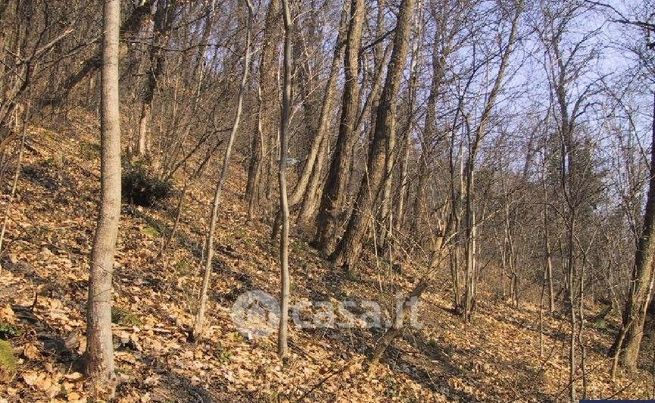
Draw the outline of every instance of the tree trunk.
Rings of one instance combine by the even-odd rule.
[[[111,320],[112,292],[112,277],[116,244],[120,217],[121,199],[121,165],[119,75],[119,48],[120,0],[105,0],[103,10],[103,26],[104,30],[102,59],[101,158],[101,198],[97,224],[92,251],[87,306],[87,328],[86,371],[92,380],[95,393],[99,396],[114,396],[114,367]]]
[[[168,43],[169,33],[174,19],[173,16],[176,5],[176,0],[159,0],[154,18],[154,26],[152,43],[150,47],[149,57],[150,65],[147,75],[147,80],[145,84],[142,96],[142,101],[138,135],[137,152],[140,157],[144,157],[150,153],[150,140],[148,134],[148,128],[151,116],[153,99],[157,86],[159,77],[164,70],[165,56],[162,46],[164,46]]]
[[[467,262],[466,267],[466,288],[464,302],[464,320],[470,322],[475,305],[477,274],[476,259],[477,227],[474,202],[475,198],[475,163],[480,144],[486,132],[492,112],[501,89],[511,53],[517,38],[519,19],[524,5],[519,1],[514,12],[511,23],[511,28],[507,44],[502,52],[499,66],[494,79],[492,87],[486,100],[481,114],[479,123],[475,129],[469,151],[465,172],[465,220],[466,228],[465,249]]]
[[[257,127],[256,132],[253,137],[251,148],[251,158],[248,170],[246,196],[248,199],[248,219],[251,220],[254,218],[255,212],[259,203],[259,186],[261,174],[261,168],[265,153],[262,123],[262,111],[263,113],[261,82],[257,89],[257,100],[258,104],[257,121]]]
[[[450,39],[445,39],[446,35],[441,29],[446,27],[446,19],[442,18],[440,26],[435,31],[432,45],[435,50],[432,54],[432,76],[430,86],[430,90],[426,104],[426,109],[423,134],[421,140],[421,153],[418,162],[418,179],[413,207],[414,217],[412,225],[412,231],[419,240],[425,231],[426,213],[429,209],[425,191],[431,175],[430,166],[434,150],[440,143],[440,139],[437,135],[437,121],[436,114],[437,98],[439,97],[444,78],[447,59],[451,51]],[[444,44],[438,49],[443,40]]]
[[[548,283],[548,295],[549,311],[551,315],[554,313],[554,305],[555,301],[553,276],[552,253],[550,243],[550,239],[548,226],[549,222],[548,219],[547,194],[545,188],[545,181],[544,183],[544,205],[543,209],[544,225],[544,233],[546,276],[546,280]]]
[[[465,239],[464,248],[466,261],[465,278],[464,309],[464,320],[470,323],[475,306],[475,287],[477,267],[476,250],[476,241],[477,237],[476,230],[477,223],[476,222],[473,197],[474,179],[475,177],[472,165],[472,161],[470,158],[466,172],[465,209]]]
[[[247,85],[248,72],[250,67],[253,9],[249,0],[245,0],[247,5],[248,11],[244,60],[242,77],[239,90],[233,125],[223,158],[223,162],[214,194],[209,230],[206,243],[206,253],[204,265],[204,273],[198,310],[191,335],[194,340],[198,340],[202,335],[205,326],[205,314],[208,297],[208,290],[211,276],[214,252],[213,241],[217,220],[218,212],[222,190],[228,174],[231,154],[234,141],[240,124],[243,107],[243,100]]]
[[[308,184],[319,154],[319,150],[324,137],[328,134],[328,130],[336,91],[336,85],[339,71],[339,67],[342,57],[342,53],[344,43],[343,38],[343,32],[347,16],[347,10],[343,10],[341,19],[341,23],[337,38],[332,61],[325,89],[323,100],[320,111],[319,124],[315,133],[306,162],[299,179],[288,203],[292,206],[301,202],[307,190]]]
[[[329,136],[328,132],[330,120],[336,89],[337,80],[343,47],[342,31],[344,30],[347,16],[347,9],[343,9],[340,28],[338,35],[330,70],[320,111],[319,123],[317,128],[303,169],[292,194],[289,199],[289,206],[293,207],[309,198],[308,203],[312,202],[313,195],[316,191],[317,181],[315,175],[320,175],[320,169],[316,171],[317,161],[322,157],[321,148],[327,145],[327,140],[324,138]],[[275,238],[279,230],[282,212],[278,210],[274,222],[272,234],[272,238]],[[305,210],[305,220],[309,211]],[[313,186],[309,187],[311,181]],[[318,163],[322,166],[322,162]]]
[[[411,141],[411,136],[414,126],[414,111],[417,95],[417,89],[421,64],[420,52],[421,48],[422,27],[421,20],[421,2],[418,0],[419,17],[417,15],[417,29],[415,34],[418,39],[413,43],[410,67],[411,72],[408,89],[408,101],[407,120],[403,132],[401,151],[402,155],[398,191],[397,201],[395,212],[395,221],[391,227],[396,233],[400,232],[404,221],[405,204],[409,190],[408,172],[409,166],[410,151],[412,146]]]
[[[392,54],[378,110],[374,134],[368,157],[367,168],[367,175],[363,176],[353,211],[344,235],[331,257],[337,266],[350,270],[354,268],[362,249],[362,239],[367,230],[371,217],[373,204],[380,189],[385,172],[385,150],[395,140],[396,124],[397,96],[408,50],[408,39],[411,28],[412,15],[414,11],[414,0],[402,0],[396,27]]]
[[[254,135],[248,172],[248,176],[245,194],[249,205],[249,216],[253,218],[261,203],[260,193],[262,177],[266,184],[271,173],[265,166],[273,164],[272,147],[277,136],[279,119],[278,72],[278,45],[280,38],[280,19],[281,5],[280,0],[270,0],[265,20],[264,37],[261,56],[259,84],[261,91],[261,98],[258,117],[258,131]]]
[[[292,20],[290,11],[289,0],[282,0],[285,38],[284,46],[283,93],[280,127],[280,152],[278,177],[279,181],[279,208],[282,214],[282,232],[280,242],[279,251],[281,278],[280,303],[280,317],[278,337],[278,354],[281,359],[285,359],[288,353],[287,328],[290,291],[290,281],[288,264],[289,234],[289,208],[287,196],[286,171],[287,165],[287,152],[291,103],[292,45],[291,41],[292,29]]]
[[[623,325],[625,334],[621,343],[618,336],[612,349],[620,351],[620,364],[632,372],[637,366],[647,309],[652,295],[654,276],[655,236],[653,236],[653,229],[655,222],[655,118],[654,116],[652,130],[652,139],[649,187],[647,197],[643,228],[635,255],[635,261],[633,269],[631,292],[623,313]],[[655,93],[652,107],[655,113]]]
[[[322,194],[322,189],[320,185],[322,180],[325,162],[327,161],[329,149],[329,136],[325,135],[322,139],[319,150],[319,154],[303,199],[300,211],[298,215],[298,223],[308,224],[315,216]]]
[[[328,254],[332,249],[335,243],[337,223],[343,207],[345,197],[347,192],[348,174],[350,170],[351,151],[356,135],[354,128],[359,111],[360,95],[360,89],[358,81],[359,57],[363,27],[365,19],[365,4],[363,0],[351,0],[350,17],[350,23],[347,34],[344,62],[344,70],[345,78],[341,117],[337,140],[327,179],[324,186],[318,217],[318,225],[315,243],[324,254]]]

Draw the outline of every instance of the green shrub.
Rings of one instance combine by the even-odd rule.
[[[11,338],[21,335],[21,331],[14,325],[4,322],[0,322],[0,339],[6,339],[4,340]]]
[[[219,344],[217,350],[217,357],[220,363],[229,363],[232,358],[232,354],[229,350],[224,348],[223,346]]]
[[[160,179],[155,175],[148,171],[148,169],[141,164],[127,166],[123,168],[122,183],[122,195],[125,202],[135,205],[146,207],[152,207],[158,202],[167,198],[171,195],[173,188],[171,182]]]
[[[152,226],[148,225],[143,228],[142,227],[142,232],[146,235],[152,238],[157,238],[161,235],[158,229]]]
[[[428,347],[432,348],[433,349],[437,349],[440,347],[438,341],[434,339],[429,339],[427,342]]]

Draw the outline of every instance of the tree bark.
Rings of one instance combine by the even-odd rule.
[[[245,193],[249,206],[249,217],[253,218],[261,203],[260,195],[262,177],[267,184],[271,172],[262,175],[264,167],[272,164],[272,147],[277,136],[279,118],[278,71],[278,44],[280,40],[280,19],[281,5],[280,0],[271,0],[266,15],[264,33],[264,42],[260,62],[260,69],[259,86],[261,90],[261,101],[259,106],[258,123],[258,129],[253,138],[250,163],[249,163],[247,184]]]
[[[153,38],[149,53],[150,65],[142,96],[141,115],[140,114],[137,148],[137,152],[140,157],[145,157],[150,151],[150,140],[148,134],[148,128],[151,116],[153,100],[157,86],[159,77],[164,70],[165,54],[162,47],[168,43],[169,33],[174,19],[173,16],[176,5],[176,0],[160,0],[157,5],[157,9],[155,13],[154,24]]]
[[[279,251],[281,278],[280,303],[280,317],[278,337],[278,354],[281,359],[285,359],[288,353],[287,328],[290,292],[290,281],[288,264],[289,234],[289,207],[287,195],[286,173],[287,163],[287,152],[291,103],[292,45],[291,41],[292,29],[292,21],[289,0],[282,0],[284,28],[285,35],[284,48],[283,93],[280,127],[280,152],[278,177],[279,181],[279,202],[282,215],[282,232],[280,242]]]
[[[112,292],[112,277],[115,251],[120,217],[121,199],[121,164],[119,80],[119,48],[120,0],[105,0],[103,10],[103,26],[104,30],[102,58],[101,129],[101,198],[97,224],[92,251],[87,306],[87,328],[86,371],[98,396],[114,396],[114,365],[111,320]]]
[[[387,147],[394,142],[396,134],[396,123],[397,95],[408,52],[408,42],[414,8],[415,0],[403,0],[400,5],[400,10],[396,27],[392,54],[377,114],[375,131],[369,152],[367,166],[368,174],[363,176],[353,211],[344,235],[331,257],[337,266],[352,271],[359,258],[362,247],[362,239],[367,230],[371,217],[373,204],[380,190],[385,171],[385,155]]]
[[[620,350],[620,364],[630,371],[634,371],[637,367],[647,309],[651,299],[655,276],[654,275],[655,237],[653,233],[655,222],[655,117],[653,117],[652,138],[649,187],[646,203],[642,233],[639,239],[634,262],[630,295],[623,313],[623,329],[615,341],[613,351]],[[655,93],[652,106],[655,113]]]
[[[350,164],[352,146],[356,137],[355,127],[359,110],[360,96],[360,89],[358,80],[359,57],[363,27],[365,19],[365,5],[363,0],[351,0],[350,17],[350,23],[347,34],[344,62],[344,70],[345,78],[341,117],[337,140],[327,179],[325,183],[318,215],[318,225],[315,243],[324,254],[328,254],[332,249],[335,243],[337,222],[342,210],[347,190],[348,176]]]

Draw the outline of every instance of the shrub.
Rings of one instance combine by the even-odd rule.
[[[19,336],[21,335],[21,331],[14,325],[4,322],[0,322],[0,339],[7,339]]]
[[[169,197],[172,192],[172,185],[170,181],[165,181],[160,179],[150,172],[143,165],[131,165],[123,168],[122,183],[122,195],[125,202],[135,205],[146,207],[153,207],[156,203]]]
[[[148,225],[141,229],[142,233],[143,233],[149,237],[153,238],[157,238],[161,235],[159,230],[152,226]]]

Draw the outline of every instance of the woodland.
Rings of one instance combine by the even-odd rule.
[[[655,399],[655,2],[643,0],[0,0],[0,402],[323,402],[577,401],[587,399]]]

